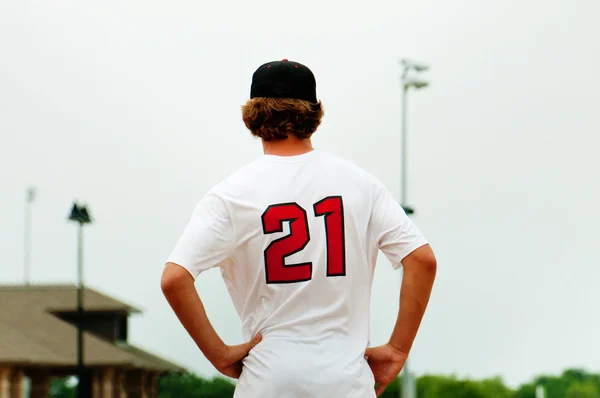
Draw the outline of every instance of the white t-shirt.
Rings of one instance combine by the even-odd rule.
[[[195,278],[203,271],[218,266],[242,323],[244,339],[248,340],[261,332],[263,339],[244,361],[244,369],[237,384],[235,398],[352,398],[375,397],[373,376],[363,356],[369,342],[371,286],[378,250],[385,254],[396,270],[405,256],[428,242],[384,186],[377,179],[349,161],[319,150],[297,156],[265,155],[242,168],[209,191],[198,205],[168,261],[183,266]]]

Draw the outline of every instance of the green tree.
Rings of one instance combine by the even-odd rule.
[[[397,378],[389,384],[384,393],[380,395],[380,398],[396,398],[400,397],[401,385],[401,377]]]
[[[532,382],[524,384],[514,391],[507,387],[500,377],[479,380],[459,379],[454,376],[432,375],[424,375],[417,379],[417,391],[419,398],[536,398],[536,386],[541,385],[546,388],[546,398],[600,398],[600,374],[593,374],[580,369],[568,369],[558,376],[552,376],[544,375],[536,377]],[[232,398],[236,386],[227,379],[219,378],[207,380],[190,373],[168,375],[162,378],[159,387],[159,398],[177,398],[181,397],[192,398]],[[52,398],[74,398],[73,389],[68,387],[64,380],[54,380],[52,387]],[[381,398],[396,398],[400,396],[401,386],[401,378],[397,378],[382,394]]]
[[[515,392],[514,397],[515,398],[536,398],[536,387],[534,384],[528,383],[530,384],[525,384],[519,387],[519,389]]]
[[[160,381],[158,395],[159,398],[178,398],[182,397],[191,398],[232,398],[235,388],[234,384],[225,379],[217,377],[211,380],[207,380],[190,373],[186,373],[180,374],[174,373],[163,377]]]
[[[565,398],[600,398],[600,390],[597,384],[592,380],[588,380],[584,382],[576,382],[570,385],[566,393]]]
[[[555,398],[596,397],[600,398],[598,391],[600,391],[600,375],[590,373],[582,369],[567,369],[559,376],[552,376],[544,375],[536,377],[533,382],[522,385],[517,391],[514,398],[535,398],[535,392],[536,386],[540,385],[544,387],[546,392],[546,398]]]
[[[55,378],[51,380],[49,392],[49,398],[76,398],[76,388],[68,383],[66,378]]]
[[[503,380],[499,376],[494,378],[484,379],[478,383],[478,387],[485,397],[502,398],[514,398],[514,391],[509,388],[505,385]]]
[[[488,381],[485,386],[480,382],[468,380],[460,380],[453,376],[447,376],[427,375],[419,378],[417,382],[417,390],[419,398],[503,398],[502,395],[493,395],[498,388],[497,381]]]

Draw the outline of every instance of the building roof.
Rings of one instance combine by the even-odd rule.
[[[77,291],[76,286],[70,285],[0,285],[0,294],[2,298],[15,303],[30,303],[37,306],[41,305],[44,309],[52,311],[75,311],[77,302]],[[86,287],[84,291],[84,307],[86,311],[124,311],[130,313],[141,313],[141,310],[114,298],[99,292],[95,289]]]
[[[9,363],[27,366],[61,366],[68,367],[76,365],[76,345],[77,327],[52,314],[58,312],[70,312],[76,310],[77,290],[75,286],[40,286],[0,286],[0,364]],[[138,368],[157,371],[183,371],[183,368],[127,343],[116,343],[85,331],[84,336],[84,360],[87,366],[118,366]],[[86,311],[97,312],[122,312],[128,314],[141,311],[130,305],[86,287],[84,297],[84,307]]]

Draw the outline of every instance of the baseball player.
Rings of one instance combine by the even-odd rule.
[[[379,396],[398,375],[409,353],[428,303],[436,272],[436,259],[427,240],[380,181],[349,161],[312,147],[311,139],[324,117],[322,103],[317,99],[315,78],[309,67],[285,59],[263,64],[253,74],[249,100],[242,108],[243,121],[252,134],[261,139],[264,155],[243,167],[209,190],[199,202],[166,263],[161,282],[162,291],[180,321],[207,359],[224,375],[237,379],[235,398],[368,398]],[[383,252],[395,269],[403,268],[398,317],[389,341],[381,346],[369,347],[370,299],[374,270],[379,250]],[[231,346],[224,343],[211,325],[193,282],[201,273],[213,267],[219,267],[234,305],[241,319],[245,343]]]

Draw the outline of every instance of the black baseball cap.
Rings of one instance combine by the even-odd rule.
[[[279,61],[274,61],[263,64],[253,73],[250,98],[264,97],[273,98],[289,98],[303,100],[313,103],[317,103],[316,88],[316,80],[311,70],[306,66],[296,62],[285,59]]]

